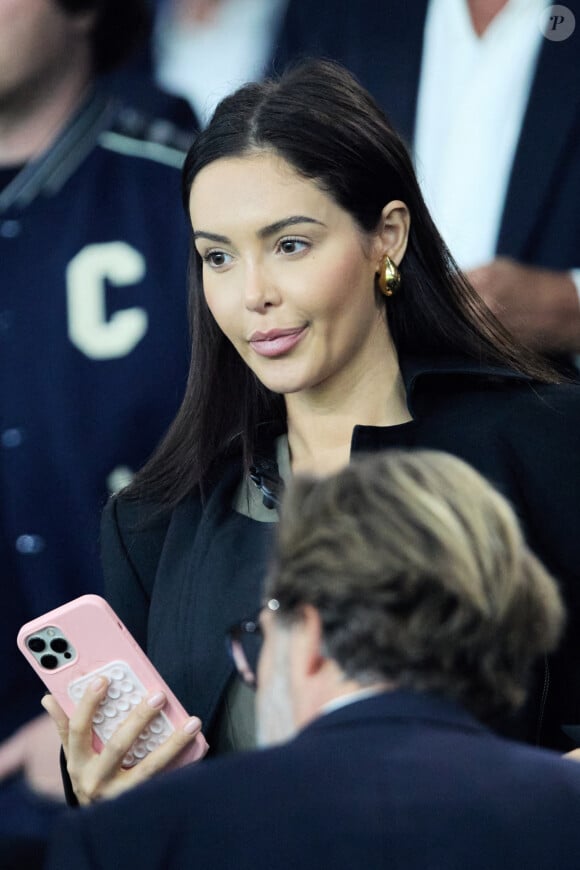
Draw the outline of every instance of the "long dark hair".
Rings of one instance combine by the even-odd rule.
[[[327,61],[307,61],[286,72],[279,80],[248,84],[220,103],[208,127],[197,137],[188,154],[183,169],[183,202],[187,211],[191,187],[199,171],[215,160],[264,149],[278,153],[301,175],[318,183],[367,233],[376,229],[385,203],[400,199],[409,207],[411,221],[408,246],[400,268],[403,285],[397,295],[384,302],[391,336],[399,354],[444,355],[455,353],[508,366],[543,382],[556,381],[557,377],[538,357],[520,347],[489,311],[453,261],[426,208],[407,149],[373,99],[343,67]],[[172,507],[202,481],[214,461],[235,443],[249,464],[255,446],[256,430],[263,421],[284,420],[284,400],[261,384],[217,326],[203,298],[201,259],[192,244],[190,263],[190,309],[193,356],[184,401],[164,441],[128,489],[128,495],[146,495]]]

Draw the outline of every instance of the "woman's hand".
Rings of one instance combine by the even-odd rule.
[[[91,725],[94,713],[106,694],[108,683],[106,679],[98,678],[89,686],[70,719],[66,715],[52,695],[43,696],[42,705],[55,723],[62,743],[73,788],[80,804],[85,805],[104,798],[111,798],[145,781],[171,764],[185,748],[193,742],[201,729],[201,721],[196,717],[190,718],[180,730],[176,730],[167,740],[133,767],[126,769],[121,767],[123,759],[134,742],[147,725],[156,717],[165,704],[166,698],[162,692],[157,692],[141,702],[118,728],[99,754],[94,750],[92,742],[93,734]]]

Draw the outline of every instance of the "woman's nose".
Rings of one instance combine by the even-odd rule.
[[[247,268],[245,274],[244,297],[245,305],[248,310],[262,310],[272,305],[276,304],[279,295],[272,278],[263,267],[253,265]]]

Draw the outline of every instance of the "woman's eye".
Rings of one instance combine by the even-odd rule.
[[[293,238],[285,238],[280,241],[278,246],[280,251],[284,254],[292,254],[299,253],[309,248],[309,244],[301,239]]]
[[[203,255],[203,261],[214,268],[219,268],[229,264],[232,259],[230,255],[222,251],[210,251]]]

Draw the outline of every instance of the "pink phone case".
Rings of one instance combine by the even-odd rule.
[[[174,730],[180,729],[189,716],[132,636],[106,601],[97,595],[84,595],[25,624],[18,633],[18,647],[66,713],[70,716],[88,684],[101,674],[109,680],[108,691],[93,720],[93,745],[98,752],[115,729],[139,702],[144,693],[162,690],[168,698],[163,709],[133,745],[124,760],[124,766],[131,767],[156,747]],[[203,757],[209,747],[200,733],[171,766],[187,764]]]

